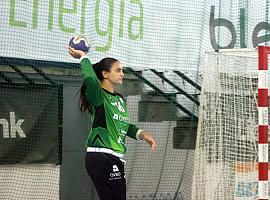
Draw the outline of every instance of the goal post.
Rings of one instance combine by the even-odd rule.
[[[268,188],[269,190],[268,181],[268,109],[269,105],[268,94],[269,87],[268,86],[268,55],[270,52],[270,47],[266,47],[260,46],[258,49],[259,65],[258,66],[259,73],[258,84],[258,151],[259,149],[258,156],[258,171],[259,179],[258,177],[259,183],[258,189],[259,199],[261,200],[268,199]]]
[[[216,52],[207,52],[205,57],[202,88],[200,98],[200,107],[197,138],[195,151],[192,196],[192,200],[206,200],[210,199],[214,200],[229,199],[237,200],[258,199],[268,199],[268,89],[269,86],[267,66],[269,47],[260,47],[257,49],[245,49],[223,50]]]

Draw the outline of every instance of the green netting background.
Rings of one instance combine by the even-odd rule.
[[[262,0],[252,1],[232,1],[198,0],[193,2],[172,0],[164,1],[121,0],[115,1],[58,0],[38,1],[3,0],[0,4],[0,31],[2,48],[0,48],[0,84],[12,83],[35,84],[42,88],[49,86],[63,87],[62,98],[58,105],[62,105],[62,135],[59,146],[61,160],[55,163],[43,162],[7,164],[1,164],[0,181],[0,199],[79,199],[98,199],[94,187],[84,169],[85,140],[91,123],[88,116],[82,116],[77,109],[77,92],[81,84],[78,62],[69,56],[66,49],[69,39],[76,34],[82,33],[89,39],[91,46],[89,56],[93,63],[107,56],[115,57],[125,65],[125,84],[117,90],[127,98],[132,121],[140,127],[151,132],[158,142],[158,150],[154,154],[144,142],[127,140],[128,151],[126,155],[127,199],[191,199],[193,162],[198,112],[198,99],[202,77],[204,55],[206,50],[225,48],[252,48],[260,44],[267,45],[269,40],[269,1]],[[1,142],[6,142],[4,136],[7,113],[0,112],[0,134]],[[0,96],[4,103],[9,95],[15,95],[12,88]],[[34,146],[30,142],[20,150],[29,152]],[[25,94],[33,95],[34,89],[26,86]],[[54,130],[52,140],[59,139],[59,131]],[[42,120],[37,130],[45,130],[43,124]],[[14,120],[24,119],[24,112]],[[22,108],[29,104],[24,102]],[[4,107],[0,103],[0,110]],[[21,148],[18,144],[15,148]]]

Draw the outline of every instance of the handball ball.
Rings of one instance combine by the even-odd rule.
[[[71,40],[69,42],[69,46],[77,50],[80,50],[86,53],[88,53],[90,47],[89,43],[85,37],[81,35],[77,35],[77,36],[71,38]]]

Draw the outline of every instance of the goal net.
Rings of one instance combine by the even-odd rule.
[[[257,157],[258,151],[257,147],[258,143],[258,130],[257,132],[258,122],[257,93],[258,89],[258,54],[256,49],[240,49],[238,50],[225,50],[217,52],[208,52],[205,56],[204,70],[202,88],[200,99],[200,110],[194,164],[194,174],[192,192],[192,199],[205,200],[211,199],[214,200],[226,200],[235,199],[239,200],[250,199],[256,199],[258,196],[258,176]]]

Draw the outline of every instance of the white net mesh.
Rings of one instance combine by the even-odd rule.
[[[38,168],[35,164],[31,165],[16,164],[18,165],[2,165],[0,169],[0,176],[1,184],[0,195],[0,199],[7,200],[27,199],[30,200],[59,199],[59,183],[60,169],[60,165],[46,164],[41,164]]]
[[[192,190],[193,199],[197,199],[201,200],[206,199],[218,200],[223,199],[251,199],[256,198],[257,194],[257,156],[257,132],[257,102],[258,68],[258,56],[256,50],[244,50],[230,51],[225,51],[206,53],[202,89],[200,100],[201,104],[200,110],[196,148],[195,153],[194,168],[193,191]]]

